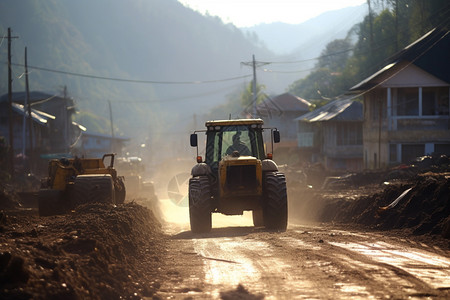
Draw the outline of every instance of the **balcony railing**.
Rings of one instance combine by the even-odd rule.
[[[391,131],[419,130],[446,130],[450,129],[450,117],[446,116],[413,117],[409,116],[390,116],[389,129]]]

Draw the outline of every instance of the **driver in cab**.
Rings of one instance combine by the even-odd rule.
[[[226,152],[226,155],[239,156],[251,156],[251,153],[249,149],[245,144],[240,141],[240,133],[236,133],[232,138],[233,144],[229,146]]]

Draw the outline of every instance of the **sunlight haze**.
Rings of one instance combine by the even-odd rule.
[[[179,2],[186,6],[203,14],[207,13],[210,15],[220,17],[224,23],[232,23],[238,27],[249,27],[263,23],[268,23],[281,22],[291,24],[299,24],[317,16],[325,12],[352,6],[358,6],[367,2],[364,0],[317,0],[313,1],[299,0],[179,0]]]

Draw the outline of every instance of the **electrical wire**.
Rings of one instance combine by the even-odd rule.
[[[0,49],[2,45],[4,40],[5,40],[7,36],[5,35],[3,35],[1,40],[0,43]]]
[[[411,65],[430,50],[438,43],[448,35],[450,34],[449,30],[445,34],[418,55],[404,66],[374,86],[356,95],[349,97],[345,97],[348,99],[353,99],[358,98],[369,92],[370,92],[392,78]],[[334,99],[338,99],[346,96],[346,94],[340,94],[342,95],[332,98]]]
[[[250,74],[227,78],[212,80],[190,81],[164,81],[142,80],[127,79],[121,78],[108,77],[86,74],[78,73],[66,71],[57,70],[43,67],[33,66],[28,65],[28,68],[37,70],[74,76],[96,79],[124,82],[134,83],[153,84],[175,84],[190,85],[205,84],[223,82],[237,80],[253,76]],[[16,66],[24,67],[24,64],[12,63],[10,64]]]
[[[217,94],[217,93],[229,90],[238,87],[238,85],[232,85],[234,86],[230,86],[220,89],[199,94],[181,97],[170,98],[166,99],[148,100],[133,100],[127,101],[121,100],[116,101],[112,100],[112,102],[123,103],[160,103],[173,102],[185,100],[195,98],[208,96]]]

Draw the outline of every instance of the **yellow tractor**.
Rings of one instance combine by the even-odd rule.
[[[253,217],[254,226],[264,226],[268,229],[282,231],[286,230],[288,215],[286,181],[284,174],[279,171],[277,165],[272,159],[272,153],[265,154],[265,146],[263,140],[263,130],[269,130],[273,149],[273,142],[278,143],[280,139],[280,132],[275,128],[263,128],[263,119],[239,119],[234,120],[210,121],[206,122],[206,130],[194,131],[190,138],[191,147],[197,147],[197,163],[192,169],[189,184],[189,210],[191,231],[195,233],[210,232],[212,225],[211,213],[221,213],[227,215],[242,215],[244,211],[252,211]],[[206,132],[206,148],[205,161],[198,153],[198,139],[197,132]]]
[[[101,202],[115,204],[120,204],[124,202],[125,196],[125,186],[122,177],[117,175],[114,165],[114,154],[106,154],[101,158],[82,158],[60,159],[53,159],[49,161],[48,172],[48,177],[44,178],[41,183],[41,188],[38,195],[38,201],[39,215],[46,216],[64,213],[82,204],[96,202]],[[105,166],[105,161],[109,159],[109,165]]]

